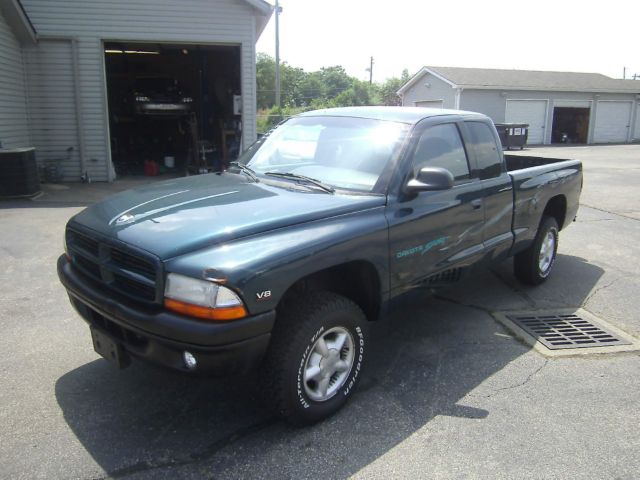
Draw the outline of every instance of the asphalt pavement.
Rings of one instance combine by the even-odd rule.
[[[373,329],[374,343],[365,375],[352,401],[334,417],[314,427],[298,429],[277,420],[260,404],[255,375],[216,379],[189,379],[137,363],[120,372],[93,352],[88,328],[71,307],[56,276],[55,263],[62,250],[63,226],[69,217],[110,192],[148,181],[139,178],[110,185],[46,186],[44,195],[32,201],[0,201],[0,385],[0,478],[22,479],[169,478],[354,478],[637,479],[640,471],[640,354],[635,352],[550,358],[532,349],[496,320],[495,312],[579,307],[640,339],[640,145],[527,149],[522,153],[584,160],[585,182],[578,220],[561,233],[558,259],[552,277],[542,287],[524,287],[514,279],[510,261],[434,295],[416,290]]]

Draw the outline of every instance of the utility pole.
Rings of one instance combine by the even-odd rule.
[[[282,10],[279,5],[279,1],[275,0],[275,30],[276,34],[275,51],[275,104],[277,108],[281,108],[281,93],[280,70],[279,40],[279,15]]]
[[[626,79],[626,67],[623,67],[623,79]]]
[[[373,69],[374,59],[372,55],[370,58],[370,66],[367,70],[369,71],[369,83],[372,84],[373,73]]]

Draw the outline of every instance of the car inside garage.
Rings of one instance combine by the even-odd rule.
[[[106,42],[104,48],[107,89],[111,154],[118,177],[141,174],[154,175],[165,172],[179,174],[219,170],[239,155],[242,130],[240,54],[239,46]]]

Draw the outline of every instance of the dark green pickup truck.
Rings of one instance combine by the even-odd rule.
[[[188,373],[236,374],[257,367],[266,399],[282,416],[297,424],[311,423],[332,414],[348,400],[360,377],[369,351],[368,323],[382,317],[390,300],[415,286],[438,287],[458,280],[473,269],[513,256],[516,276],[525,283],[537,284],[548,278],[555,260],[559,231],[575,218],[582,184],[582,167],[579,161],[503,155],[492,120],[477,113],[413,108],[365,107],[311,111],[286,121],[246,151],[227,172],[161,182],[116,195],[77,214],[67,224],[64,255],[58,260],[58,273],[75,308],[90,325],[95,350],[122,368],[135,358]]]

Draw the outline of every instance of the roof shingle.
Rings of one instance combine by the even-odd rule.
[[[640,93],[640,81],[614,79],[598,73],[587,73],[517,70],[449,67],[426,66],[417,76],[432,71],[459,87],[470,88],[524,90],[573,91]]]

